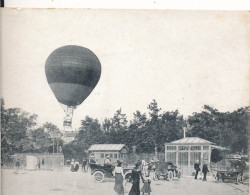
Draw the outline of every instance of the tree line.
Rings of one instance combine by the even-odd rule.
[[[111,118],[106,118],[102,121],[86,115],[81,122],[81,125],[74,141],[64,145],[62,140],[58,141],[66,158],[77,158],[81,159],[84,154],[92,144],[126,144],[131,152],[142,153],[155,153],[164,151],[164,144],[175,140],[183,138],[183,129],[186,128],[186,136],[191,137],[200,137],[221,146],[229,148],[233,152],[237,152],[246,154],[248,151],[248,132],[247,125],[248,121],[247,112],[247,107],[238,109],[231,112],[221,112],[210,106],[204,105],[201,112],[195,112],[191,115],[185,118],[180,114],[178,110],[172,111],[164,111],[158,106],[157,101],[153,100],[147,107],[148,113],[143,113],[137,110],[133,114],[133,118],[129,121],[126,114],[122,113],[122,109],[118,109]],[[4,155],[16,152],[52,152],[52,138],[50,135],[55,132],[60,133],[59,128],[51,123],[46,123],[37,128],[37,115],[28,113],[19,108],[5,108],[3,99],[1,99],[1,130],[2,152],[2,160]]]
[[[37,125],[37,120],[38,116],[35,114],[31,114],[25,111],[20,108],[10,108],[6,109],[5,106],[4,99],[1,98],[1,162],[4,163],[8,160],[9,156],[16,153],[25,153],[32,152],[30,153],[38,152],[36,153],[47,152],[53,152],[53,137],[56,133],[60,137],[61,133],[58,127],[51,123],[47,122],[40,126]],[[63,146],[63,142],[61,138],[58,141],[58,146]]]

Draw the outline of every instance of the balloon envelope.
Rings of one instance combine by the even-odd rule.
[[[53,51],[49,56],[46,61],[45,67],[45,71],[48,83],[53,92],[55,96],[59,102],[68,106],[76,106],[82,103],[88,96],[92,91],[98,82],[100,78],[101,72],[101,66],[100,62],[97,57],[93,52],[86,48],[72,45],[68,45],[59,48]]]

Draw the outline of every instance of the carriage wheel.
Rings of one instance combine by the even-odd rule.
[[[94,176],[94,181],[98,183],[99,183],[103,182],[104,178],[104,173],[100,171],[96,171],[95,173],[94,171],[93,178]]]

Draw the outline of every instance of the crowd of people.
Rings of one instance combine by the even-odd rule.
[[[78,172],[79,168],[79,161],[72,159],[71,162],[71,170],[70,168],[71,172]]]
[[[135,167],[132,170],[131,178],[132,180],[132,186],[129,192],[129,195],[140,195],[141,191],[143,195],[146,194],[150,195],[151,191],[152,191],[150,185],[151,181],[149,177],[148,170],[143,167],[147,165],[148,164],[141,165],[143,164],[139,161],[135,163]],[[124,188],[123,184],[125,179],[125,177],[122,166],[122,163],[119,159],[117,162],[117,165],[114,170],[115,182],[114,191],[119,195],[124,195]],[[140,190],[140,179],[144,182],[143,186]]]
[[[142,192],[142,195],[146,194],[148,195],[152,192],[151,185],[150,187],[151,181],[149,171],[149,166],[152,166],[152,162],[147,163],[145,160],[140,161],[138,160],[135,164],[135,165],[131,172],[131,177],[132,185],[130,190],[129,191],[128,195],[140,195]],[[115,163],[116,165],[113,171],[113,175],[115,179],[114,190],[115,191],[117,195],[124,195],[124,186],[125,176],[121,160],[117,160],[117,162],[111,164],[111,160],[108,154],[105,158],[104,162],[104,166],[106,167],[110,166],[111,168]],[[202,171],[203,175],[203,181],[207,181],[206,176],[209,171],[208,168],[207,163],[202,164],[202,168],[201,170],[199,160],[197,160],[194,165],[195,175],[194,179],[197,179],[198,177],[199,172]],[[82,169],[85,173],[88,169],[88,165],[91,164],[96,164],[95,156],[92,153],[89,157],[89,160],[85,159],[83,159],[82,164]],[[71,171],[73,172],[77,172],[79,168],[79,163],[76,159],[76,162],[73,158],[71,161]],[[141,181],[143,182],[143,185],[140,189],[140,185]]]

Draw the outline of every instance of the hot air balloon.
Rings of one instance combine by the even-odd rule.
[[[95,54],[90,50],[86,48],[79,46],[72,45],[68,45],[59,48],[53,51],[49,56],[46,61],[45,66],[45,72],[48,83],[50,87],[56,98],[61,105],[63,109],[66,114],[63,124],[64,128],[72,128],[72,120],[74,109],[84,101],[90,94],[97,84],[100,78],[101,72],[101,65],[99,60]]]

